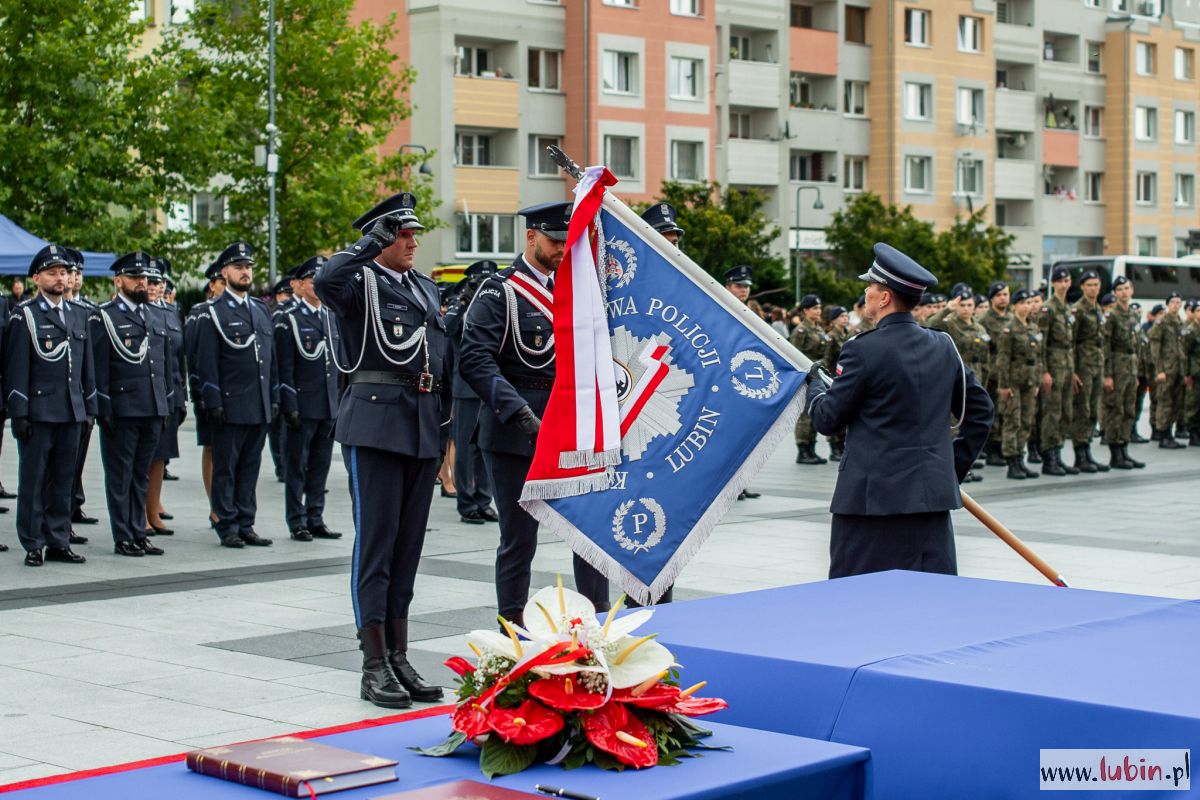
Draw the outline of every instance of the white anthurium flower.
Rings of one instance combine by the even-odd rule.
[[[586,629],[598,625],[593,603],[581,594],[560,585],[542,588],[528,601],[524,609],[523,618],[526,629],[533,639],[561,639],[565,633],[568,637],[571,620],[580,619]]]
[[[520,660],[515,645],[511,638],[496,631],[484,630],[473,630],[466,635],[468,642],[484,653],[489,652],[516,661]]]
[[[632,688],[667,670],[676,665],[673,654],[664,646],[648,637],[638,637],[626,636],[610,643],[606,642],[604,648],[609,675],[609,681],[613,689]]]
[[[605,641],[615,641],[630,635],[633,631],[640,627],[653,616],[653,610],[647,609],[639,609],[612,620],[604,637]]]

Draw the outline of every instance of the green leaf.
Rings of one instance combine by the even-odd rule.
[[[430,748],[413,747],[407,748],[425,756],[438,757],[442,757],[450,755],[466,742],[467,738],[463,732],[454,731],[441,743]]]
[[[515,745],[505,742],[497,736],[490,736],[481,749],[480,769],[488,779],[498,775],[514,774],[528,768],[536,758],[537,745]]]
[[[691,718],[677,714],[669,714],[668,716],[675,729],[676,733],[680,738],[682,744],[689,744],[693,741],[712,736],[712,731],[701,726],[693,722]]]
[[[593,749],[593,762],[599,767],[606,770],[619,772],[623,772],[626,766],[610,753],[599,749]]]

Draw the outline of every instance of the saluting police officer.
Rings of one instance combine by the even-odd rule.
[[[397,708],[441,698],[442,689],[425,681],[407,660],[408,618],[437,469],[446,443],[443,433],[451,412],[446,338],[437,289],[433,281],[413,268],[418,232],[424,230],[415,211],[416,197],[406,192],[388,197],[353,223],[363,236],[357,243],[331,257],[314,278],[314,291],[335,315],[350,363],[349,387],[342,398],[335,430],[347,469],[356,529],[351,582],[353,606],[360,645],[364,655],[360,697],[382,707]]]
[[[467,313],[459,369],[487,408],[480,412],[478,440],[492,477],[500,523],[500,541],[496,561],[496,585],[499,614],[521,625],[531,577],[531,563],[536,551],[538,524],[518,503],[534,455],[536,439],[553,384],[556,370],[552,320],[554,275],[562,259],[572,204],[552,201],[519,210],[526,221],[526,248],[511,265],[485,281]],[[608,581],[576,554],[573,559],[576,588],[600,610],[608,609]]]
[[[41,566],[45,560],[81,564],[86,559],[70,550],[71,494],[63,489],[72,485],[83,424],[97,413],[96,398],[86,312],[64,300],[70,256],[63,247],[51,244],[36,253],[28,273],[40,290],[39,297],[22,302],[12,313],[7,327],[4,377],[6,399],[19,452],[19,475],[17,529],[27,566]]]
[[[150,467],[168,414],[174,378],[168,357],[165,325],[158,310],[149,306],[148,275],[152,268],[150,255],[137,250],[117,258],[111,266],[118,295],[91,314],[89,324],[95,370],[101,455],[105,474],[105,489],[114,549],[118,555],[135,557],[164,555],[164,550],[147,542],[145,511]]]
[[[204,408],[212,434],[212,465],[211,507],[217,518],[216,528],[221,544],[227,547],[270,546],[272,540],[258,536],[254,529],[257,508],[256,488],[267,425],[277,414],[279,401],[277,370],[273,350],[273,327],[268,310],[263,302],[249,294],[253,281],[253,248],[242,241],[226,247],[216,261],[227,285],[224,294],[208,303],[206,313],[197,316],[196,366]]]
[[[332,457],[334,424],[337,417],[339,401],[338,376],[335,359],[338,349],[336,329],[328,323],[329,313],[313,290],[313,278],[326,259],[318,255],[307,260],[291,273],[291,285],[295,287],[296,302],[275,317],[275,350],[279,372],[281,417],[286,428],[281,433],[281,451],[285,488],[285,517],[292,540],[311,542],[313,538],[338,539],[343,534],[327,529],[323,519],[327,479]]]

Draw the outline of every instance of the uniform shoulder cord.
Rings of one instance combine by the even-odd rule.
[[[540,348],[534,348],[525,344],[520,337],[516,295],[515,291],[506,280],[502,285],[506,299],[506,322],[505,339],[510,329],[515,331],[513,336],[514,350],[519,360],[526,366],[534,370],[544,369],[555,360],[554,343],[554,336],[552,331],[545,345]],[[542,364],[531,364],[525,357],[525,353],[534,358],[544,356],[548,351],[550,355]]]
[[[295,342],[297,349],[302,357],[309,361],[316,361],[327,354],[327,343],[324,339],[315,346],[312,351],[307,350],[301,339],[299,327],[295,314],[286,314],[290,322]]]
[[[140,364],[144,362],[148,353],[151,333],[148,322],[145,336],[139,350],[135,352],[126,347],[121,340],[110,317],[104,308],[98,308],[99,315],[103,322],[109,338],[115,351],[126,362],[132,364]]]
[[[422,324],[403,343],[395,344],[388,341],[384,332],[382,316],[379,301],[377,280],[373,270],[365,267],[362,270],[364,289],[364,316],[362,340],[362,349],[354,366],[348,369],[343,367],[334,356],[333,362],[340,372],[349,374],[358,370],[365,356],[367,336],[369,328],[373,330],[377,348],[384,359],[397,366],[404,366],[411,362],[421,350],[417,346],[423,345],[425,373],[429,371],[429,356],[426,332],[426,324]],[[388,354],[388,350],[401,353],[407,350],[413,351],[406,357],[401,360],[394,359]],[[326,320],[327,338],[332,339],[329,316]],[[374,320],[374,327],[368,324]]]
[[[52,363],[62,360],[65,355],[68,361],[68,374],[71,374],[70,334],[62,343],[44,350],[38,341],[36,327],[31,310],[28,306],[23,306],[20,310],[25,320],[32,342],[34,352],[44,361]]]

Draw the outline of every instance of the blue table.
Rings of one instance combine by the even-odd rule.
[[[1180,605],[1178,600],[894,571],[661,606],[644,630],[655,631],[684,667],[683,682],[710,681],[704,693],[725,698],[731,708],[709,718],[731,724],[829,740],[855,673],[867,666],[902,656],[937,652],[1125,617]],[[792,702],[779,703],[778,686],[791,686]]]
[[[611,774],[590,766],[572,771],[540,765],[519,774],[495,779],[498,785],[533,793],[535,783],[562,786],[607,800],[622,798],[713,800],[738,797],[787,800],[804,797],[852,800],[863,798],[869,751],[856,747],[712,723],[714,734],[709,743],[734,746],[733,752],[705,751],[702,758],[686,760],[679,766]],[[322,743],[397,759],[399,781],[328,795],[339,800],[362,800],[465,778],[480,780],[477,749],[468,745],[449,758],[424,757],[405,749],[410,746],[430,746],[443,740],[449,731],[449,718],[442,716],[320,737]],[[12,800],[94,800],[101,798],[162,798],[166,800],[263,799],[277,795],[190,772],[181,762],[31,789],[11,794]]]

